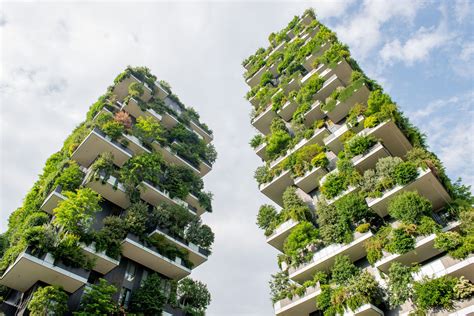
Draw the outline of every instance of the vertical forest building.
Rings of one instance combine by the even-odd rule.
[[[243,62],[245,80],[251,89],[246,96],[252,106],[251,123],[259,133],[249,142],[264,164],[254,171],[259,190],[274,203],[260,206],[256,223],[264,230],[267,243],[280,252],[277,259],[281,271],[272,276],[270,291],[275,313],[279,316],[337,315],[470,315],[474,313],[474,220],[473,201],[470,188],[450,181],[441,162],[427,147],[424,136],[409,121],[381,86],[366,76],[351,55],[347,46],[338,41],[336,34],[318,21],[312,10],[307,10],[302,17],[295,17],[283,30],[269,35],[269,46],[258,50]]]
[[[217,155],[212,144],[212,131],[202,122],[194,109],[186,107],[172,91],[168,83],[159,80],[144,67],[128,67],[88,111],[86,120],[79,125],[66,140],[62,148],[48,159],[41,175],[25,198],[22,206],[12,213],[9,219],[8,229],[1,237],[2,253],[0,279],[2,301],[1,310],[7,315],[60,315],[78,312],[82,315],[140,314],[145,315],[202,315],[210,301],[210,295],[203,283],[188,278],[192,270],[205,262],[211,253],[214,235],[210,228],[201,221],[201,214],[212,211],[212,194],[204,191],[203,178],[211,169]]]

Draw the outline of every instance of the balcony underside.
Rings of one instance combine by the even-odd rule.
[[[115,177],[111,176],[104,182],[102,177],[98,180],[94,180],[86,183],[84,186],[90,188],[100,194],[102,197],[124,209],[130,206],[130,200],[122,184]]]
[[[344,245],[337,244],[326,247],[317,251],[314,256],[311,262],[301,265],[295,268],[290,268],[289,273],[290,279],[299,283],[312,279],[315,272],[320,271],[328,271],[333,266],[336,255],[346,255],[354,262],[366,256],[365,242],[374,235],[370,232],[364,234],[356,236],[354,241],[348,244]]]
[[[82,248],[85,255],[90,258],[94,260],[95,264],[93,270],[105,275],[106,274],[119,265],[119,261],[112,258],[108,256],[103,252],[97,252],[93,245],[87,246],[83,244]]]
[[[281,206],[283,206],[282,195],[287,187],[293,184],[293,180],[291,176],[291,170],[287,170],[282,172],[280,175],[275,177],[271,182],[260,185],[260,191],[276,203]]]
[[[298,315],[305,316],[317,310],[316,306],[316,302],[315,298],[320,294],[321,294],[321,290],[318,288],[312,292],[296,300],[292,300],[292,302],[284,302],[284,300],[276,303],[274,307],[276,316],[293,316]],[[284,306],[280,306],[284,304]]]
[[[127,112],[136,118],[141,117],[151,117],[155,119],[156,121],[161,122],[162,120],[162,116],[154,111],[155,110],[151,109],[142,110],[138,104],[137,100],[133,98],[131,98],[127,103],[122,105],[122,110]]]
[[[268,158],[267,151],[266,153],[267,144],[266,142],[255,148],[255,150],[256,154],[263,160],[267,160]]]
[[[311,71],[314,68],[313,65],[316,59],[320,56],[331,46],[330,43],[325,43],[316,51],[312,53],[304,59],[303,66],[307,71]]]
[[[170,259],[165,257],[153,250],[146,247],[136,240],[129,236],[122,243],[122,255],[156,272],[158,272],[172,279],[177,280],[181,279],[187,276],[191,273],[191,270]]]
[[[317,99],[312,105],[309,111],[304,114],[304,121],[306,126],[308,127],[312,127],[314,123],[315,122],[324,118],[325,115],[321,109],[321,102]]]
[[[206,143],[210,143],[213,139],[213,135],[209,134],[197,124],[191,120],[190,123],[191,129],[196,133],[202,137]]]
[[[375,168],[377,161],[381,158],[387,157],[391,154],[386,150],[382,144],[378,143],[371,148],[368,152],[363,155],[359,155],[351,159],[354,166],[362,175],[366,170]]]
[[[130,84],[135,83],[133,82],[142,83],[141,81],[132,75],[131,75],[127,78],[126,78],[117,84],[115,86],[112,93],[114,94],[119,102],[123,101],[125,97],[129,95],[129,88]],[[144,84],[143,83],[144,88],[144,92],[142,96],[140,97],[144,102],[148,102],[151,98],[152,96],[152,92],[150,88],[149,88]]]
[[[372,304],[365,304],[358,308],[354,311],[348,311],[343,315],[346,316],[350,316],[348,315],[355,316],[383,316],[384,312]]]
[[[319,185],[319,180],[324,176],[327,174],[327,170],[324,168],[320,167],[316,167],[311,170],[307,172],[302,176],[295,179],[295,184],[305,192],[308,193],[312,191],[318,187]]]
[[[117,143],[111,141],[109,137],[106,136],[99,131],[94,129],[84,140],[72,154],[71,158],[76,161],[81,165],[87,168],[91,165],[94,160],[98,157],[98,155],[104,152],[110,152],[113,156],[113,160],[116,165],[120,167],[129,159],[132,157],[132,153],[127,149]]]
[[[386,192],[381,197],[373,199],[368,198],[367,201],[369,207],[382,217],[386,216],[388,213],[387,209],[390,201],[400,193],[411,191],[415,191],[429,200],[432,204],[435,211],[441,208],[448,203],[451,199],[445,188],[430,169],[424,170],[419,169],[419,176],[413,181],[407,185],[403,186],[397,186]]]
[[[41,281],[50,284],[58,285],[63,287],[65,291],[72,293],[74,292],[87,283],[87,278],[80,276],[53,264],[53,263],[48,260],[43,260],[25,252],[20,254],[13,264],[6,270],[0,280],[0,284],[22,292],[26,291],[33,286],[36,282]]]
[[[293,114],[297,108],[299,106],[298,105],[292,98],[285,103],[281,109],[277,112],[279,116],[283,118],[285,121],[289,121],[292,118]]]
[[[252,121],[252,125],[259,131],[263,134],[266,135],[270,133],[270,126],[273,119],[277,117],[277,114],[273,111],[271,106],[269,106],[265,111],[261,113],[253,120]]]
[[[283,251],[283,246],[286,239],[290,234],[293,229],[293,228],[297,226],[299,222],[290,219],[279,226],[277,227],[272,235],[268,236],[266,240],[268,244],[269,244],[275,248],[280,251]]]
[[[408,151],[412,149],[412,146],[408,140],[405,136],[396,125],[393,121],[387,121],[373,128],[369,128],[362,131],[361,134],[366,135],[373,135],[376,139],[380,139],[385,147],[390,153],[393,156],[404,157]]]
[[[191,169],[195,174],[199,176],[203,176],[200,171],[193,166],[182,158],[178,156],[178,154],[173,152],[170,147],[166,146],[163,146],[156,141],[152,143],[152,148],[153,146],[154,150],[160,153],[165,161],[171,164],[182,166]],[[206,171],[209,172],[209,170]]]
[[[40,208],[49,214],[53,215],[53,211],[58,205],[58,203],[66,199],[66,197],[60,193],[58,191],[54,190],[48,196],[43,203]]]

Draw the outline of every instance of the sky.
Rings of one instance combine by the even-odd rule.
[[[167,80],[185,105],[194,107],[214,132],[214,142],[219,155],[212,172],[205,177],[206,188],[214,193],[214,212],[203,216],[204,222],[210,225],[216,234],[213,254],[207,262],[194,270],[192,276],[207,283],[213,297],[207,315],[273,315],[268,288],[269,275],[277,271],[277,251],[265,243],[264,233],[255,226],[255,219],[259,206],[271,201],[258,191],[252,172],[262,163],[247,143],[256,132],[250,124],[249,114],[252,106],[243,98],[248,89],[242,76],[242,60],[267,44],[268,35],[285,27],[294,15],[301,15],[307,7],[313,7],[321,21],[337,32],[340,40],[349,45],[353,56],[368,75],[379,82],[417,126],[427,135],[430,148],[443,160],[449,174],[454,180],[461,176],[466,184],[474,184],[474,124],[474,44],[473,39],[474,1],[427,1],[397,0],[321,1],[298,2],[176,2],[140,2],[62,3],[58,2],[0,3],[0,106],[0,229],[5,231],[9,214],[17,208],[41,171],[47,157],[59,149],[67,135],[83,120],[88,109],[127,65],[146,66],[160,79]]]

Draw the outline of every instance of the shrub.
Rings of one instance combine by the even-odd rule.
[[[377,89],[379,90],[372,91],[369,96],[367,103],[367,110],[366,115],[368,116],[372,115],[381,111],[383,105],[387,104],[391,104],[393,103],[390,97],[386,94],[381,91],[383,90]]]
[[[395,182],[400,185],[405,185],[415,180],[418,175],[418,170],[414,164],[410,162],[404,162],[397,165],[394,170],[394,174],[393,174]]]
[[[39,254],[43,254],[48,252],[52,250],[54,246],[55,242],[55,234],[50,227],[44,226],[36,226],[28,228],[25,232],[23,237],[28,245],[34,248],[34,252]]]
[[[125,130],[124,126],[119,122],[112,120],[107,122],[101,126],[102,131],[114,141],[115,141],[120,137],[121,137]]]
[[[65,195],[68,199],[59,202],[57,207],[53,210],[54,215],[53,224],[58,226],[69,232],[77,234],[81,236],[88,233],[91,227],[93,216],[96,212],[101,210],[99,203],[101,201],[101,197],[94,191],[88,188],[84,188],[76,191],[76,193],[70,192],[66,192]]]
[[[126,227],[127,231],[128,231],[142,238],[145,237],[145,233],[149,219],[149,209],[147,204],[143,202],[136,202],[126,209],[126,213],[124,219],[124,223]]]
[[[365,233],[369,231],[370,227],[370,223],[363,223],[356,227],[355,231],[361,233]]]
[[[364,124],[364,128],[372,128],[378,125],[379,123],[377,116],[373,116],[373,115],[366,118],[365,117]]]
[[[372,214],[363,196],[357,193],[351,193],[344,196],[335,202],[335,206],[339,214],[344,218],[349,219],[354,226],[372,216]]]
[[[95,233],[95,246],[97,251],[105,251],[107,255],[113,258],[118,259],[120,255],[121,251],[121,243],[125,237],[127,233],[127,229],[123,219],[121,217],[113,216],[109,216],[103,219],[103,227],[99,231]]]
[[[445,251],[452,251],[456,249],[462,245],[463,243],[463,237],[457,232],[443,232],[445,233],[440,233],[436,235],[434,246],[436,248]]]
[[[278,214],[276,210],[272,205],[267,205],[267,204],[261,206],[257,215],[257,226],[262,229],[265,230],[265,235],[268,236],[271,234],[276,227],[277,220],[278,218]]]
[[[211,301],[211,296],[205,284],[199,281],[196,281],[189,278],[181,279],[178,284],[177,293],[179,305],[183,308],[184,311],[192,314],[193,315],[203,315],[207,307]]]
[[[431,217],[427,216],[422,216],[417,227],[416,232],[420,235],[429,235],[433,233],[437,233],[437,232],[441,231],[441,226],[434,221]]]
[[[162,169],[164,164],[163,160],[160,154],[154,152],[150,153],[145,153],[138,155],[136,155],[127,161],[120,170],[120,180],[131,196],[137,190],[136,187],[143,181],[147,181],[155,185],[159,183],[159,177],[162,173]]]
[[[458,299],[462,299],[460,300],[466,299],[474,295],[474,285],[467,279],[463,276],[461,276],[457,281],[453,289],[454,290],[455,296]]]
[[[388,281],[389,303],[392,308],[399,306],[403,304],[411,297],[412,293],[412,289],[411,285],[413,281],[412,268],[406,266],[398,262],[394,262],[390,267],[388,273],[389,280]]]
[[[386,178],[390,178],[394,176],[394,172],[396,167],[401,163],[403,163],[402,159],[398,157],[385,157],[379,159],[376,164],[376,172],[379,177]]]
[[[164,304],[167,302],[167,298],[164,292],[164,282],[161,278],[157,273],[151,273],[145,280],[142,286],[134,291],[131,298],[129,312],[143,313],[146,315],[159,315],[162,313]]]
[[[307,247],[314,244],[318,244],[319,232],[311,223],[305,221],[300,223],[292,230],[290,234],[287,238],[284,244],[284,252],[287,256],[291,258],[292,263],[297,264],[310,260],[312,256],[312,252],[307,251]]]
[[[44,287],[40,287],[35,291],[31,300],[28,304],[29,311],[32,316],[55,315],[61,315],[65,314],[68,310],[67,302],[68,300],[68,295],[61,287],[57,286],[48,286]]]
[[[273,76],[271,72],[267,71],[262,74],[260,81],[260,86],[266,86],[267,84],[271,84],[273,79]]]
[[[353,237],[353,232],[350,225],[348,219],[338,212],[335,206],[319,203],[316,210],[318,216],[317,219],[318,225],[320,229],[321,238],[326,246],[335,243],[348,243],[352,241]]]
[[[415,243],[415,239],[410,235],[405,232],[405,230],[401,229],[394,229],[393,231],[392,229],[392,234],[391,239],[387,245],[386,248],[389,252],[395,253],[402,254],[409,252],[409,251],[414,249]]]
[[[431,202],[425,198],[421,196],[416,192],[412,192],[408,191],[398,195],[389,202],[388,209],[388,213],[394,218],[403,222],[407,224],[414,223],[418,223],[423,215],[429,215],[432,209]]]
[[[211,228],[207,225],[201,223],[200,220],[195,220],[191,222],[191,223],[186,232],[186,239],[191,242],[205,249],[210,250],[212,245],[214,241],[215,236]]]
[[[154,141],[164,141],[163,134],[163,129],[159,123],[153,118],[148,116],[146,117],[139,117],[134,127],[135,129],[135,133],[137,137],[145,143],[150,144]]]
[[[132,126],[132,120],[130,116],[127,112],[123,111],[118,111],[114,116],[114,120],[118,122],[123,125],[125,129],[130,129]]]
[[[417,308],[423,311],[427,311],[431,309],[440,308],[449,310],[452,306],[455,298],[454,287],[458,281],[450,276],[444,276],[434,279],[429,279],[427,278],[413,284],[414,296],[413,302],[414,302]]]
[[[311,165],[315,167],[320,167],[324,168],[328,166],[329,165],[329,161],[325,153],[323,152],[321,152],[315,156],[311,159]]]
[[[272,302],[274,303],[287,297],[290,293],[290,281],[288,277],[288,272],[286,271],[280,271],[275,274],[271,275],[271,279],[272,278],[269,282],[270,290],[270,294]]]
[[[362,271],[357,277],[353,277],[349,280],[349,284],[348,288],[350,294],[346,301],[347,305],[350,309],[354,311],[358,308],[365,303],[371,303],[377,305],[381,302],[382,294],[381,290],[378,283],[370,272],[366,271]]]
[[[304,203],[301,198],[297,195],[295,187],[291,186],[286,188],[282,196],[283,204],[282,216],[281,220],[285,221],[291,218],[296,221],[310,220],[312,218],[310,210],[307,204]]]
[[[137,82],[133,82],[129,85],[128,90],[128,92],[130,96],[135,97],[139,97],[143,95],[144,91],[144,87],[142,83]]]
[[[354,265],[348,256],[344,255],[339,255],[335,257],[335,261],[331,271],[331,277],[333,282],[340,285],[344,285],[347,281],[353,277],[360,275],[360,270]]]
[[[348,188],[348,185],[346,181],[341,173],[330,173],[326,178],[324,182],[321,186],[321,192],[324,196],[324,197],[328,199],[332,199],[339,195],[341,193]]]
[[[59,176],[55,181],[54,186],[55,187],[59,185],[64,192],[69,191],[73,191],[79,188],[82,182],[84,175],[80,169],[78,164],[74,161],[70,161],[68,166],[62,170]]]
[[[62,262],[66,265],[71,267],[78,268],[90,269],[94,266],[94,261],[86,256],[82,250],[80,244],[80,237],[71,233],[64,233],[60,235],[58,242],[56,246],[52,251],[53,256],[56,260],[60,260]]]
[[[277,130],[279,131],[272,132],[272,133],[268,139],[267,144],[266,151],[268,155],[271,159],[278,157],[282,152],[285,152],[289,145],[291,140],[291,137],[288,132],[287,132],[283,130]]]
[[[259,166],[255,171],[254,173],[254,177],[258,184],[261,185],[261,184],[269,182],[273,177],[269,170],[266,166]]]
[[[260,145],[265,141],[265,137],[264,136],[260,134],[256,134],[250,141],[249,143],[252,148],[254,149],[258,147]]]
[[[357,135],[348,140],[344,145],[344,150],[346,154],[346,158],[351,158],[355,156],[360,155],[365,153],[372,147],[377,143],[377,141],[374,137],[370,135],[366,136],[361,136]]]
[[[113,285],[109,284],[106,280],[101,278],[98,284],[94,284],[89,287],[86,287],[85,291],[82,297],[79,311],[80,311],[79,315],[110,315],[116,311],[116,305],[112,297],[117,291],[117,288]]]

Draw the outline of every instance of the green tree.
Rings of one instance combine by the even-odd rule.
[[[429,215],[432,208],[431,202],[427,199],[421,196],[416,192],[409,191],[400,194],[390,201],[388,207],[388,213],[394,218],[408,224],[414,223],[418,223],[421,218],[425,215]]]
[[[160,315],[163,309],[163,305],[167,302],[167,298],[163,290],[163,281],[158,274],[153,273],[148,276],[143,284],[140,288],[133,292],[130,303],[130,312],[142,313],[145,315]]]
[[[388,279],[389,303],[393,308],[399,306],[403,304],[411,297],[412,293],[412,285],[411,285],[413,281],[412,270],[413,269],[398,262],[394,262],[390,267],[388,273],[389,281]]]
[[[31,300],[28,304],[28,308],[32,316],[62,315],[67,312],[68,308],[67,306],[68,296],[62,288],[58,286],[48,286],[44,287],[40,287],[35,291]]]
[[[78,315],[110,315],[117,310],[116,304],[112,298],[113,295],[117,292],[117,288],[113,285],[108,283],[105,279],[99,279],[99,283],[86,288],[82,298]]]
[[[164,132],[160,124],[153,118],[148,116],[146,117],[139,117],[134,127],[136,135],[144,142],[150,144],[154,141],[162,141],[164,140],[163,136]]]
[[[211,301],[211,296],[205,284],[199,281],[193,280],[189,278],[186,278],[181,280],[178,284],[177,292],[178,300],[179,304],[184,310],[192,315],[203,315],[207,307]]]
[[[351,278],[360,274],[360,269],[355,266],[347,255],[343,255],[336,256],[334,264],[331,271],[332,273],[332,279],[336,284],[343,285]]]

